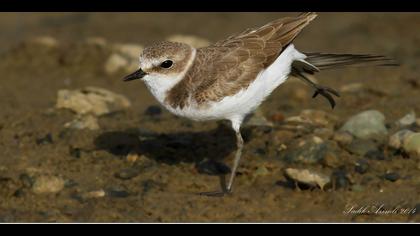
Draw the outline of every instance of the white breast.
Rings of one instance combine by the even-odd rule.
[[[285,81],[290,73],[292,62],[299,59],[306,59],[305,55],[297,51],[291,43],[281,54],[269,67],[259,73],[255,79],[246,90],[243,90],[232,96],[226,97],[218,102],[211,103],[207,108],[199,109],[198,106],[193,106],[185,107],[182,109],[174,109],[169,106],[164,106],[174,114],[196,120],[205,120],[222,119],[235,120],[242,119],[247,114],[256,109],[272,91]]]

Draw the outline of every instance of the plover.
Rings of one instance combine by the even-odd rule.
[[[287,17],[276,20],[258,28],[248,29],[204,48],[195,48],[187,44],[175,42],[159,42],[145,48],[140,57],[139,69],[122,80],[127,81],[141,79],[159,103],[172,113],[176,115],[198,121],[217,120],[229,120],[233,129],[236,134],[237,146],[233,165],[228,183],[221,191],[210,192],[205,195],[221,196],[231,191],[244,144],[240,131],[241,125],[246,115],[254,111],[274,90],[291,76],[299,78],[314,88],[315,92],[313,96],[322,95],[328,100],[334,109],[335,103],[333,96],[340,96],[335,90],[315,83],[308,78],[307,74],[313,74],[322,70],[351,65],[358,65],[367,63],[379,65],[395,65],[392,61],[382,56],[370,55],[340,54],[308,53],[299,52],[292,43],[295,38],[317,15],[316,13],[303,13],[295,17]]]

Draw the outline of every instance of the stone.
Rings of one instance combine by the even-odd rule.
[[[92,45],[101,47],[105,47],[107,44],[107,40],[105,38],[99,37],[88,37],[85,42],[89,45]]]
[[[412,131],[407,129],[403,129],[390,136],[388,143],[389,146],[393,148],[398,149],[402,148],[404,141],[405,140],[415,132]]]
[[[38,44],[42,46],[53,48],[53,47],[57,47],[59,45],[58,41],[54,38],[50,36],[39,36],[32,39],[31,40],[32,43]]]
[[[261,109],[257,109],[245,119],[243,127],[250,126],[254,126],[256,127],[261,126],[272,127],[273,125],[273,123],[267,120],[263,113]]]
[[[322,128],[316,128],[313,132],[313,134],[321,138],[326,140],[331,138],[334,134],[334,131],[332,129],[326,128],[320,127]]]
[[[115,177],[124,180],[128,180],[133,178],[137,176],[141,173],[141,169],[139,168],[133,167],[129,167],[131,168],[125,168],[119,171],[115,174]]]
[[[125,198],[129,196],[130,194],[125,188],[121,187],[112,187],[106,190],[106,195],[112,198]]]
[[[353,93],[362,91],[364,89],[364,85],[361,83],[350,83],[352,84],[347,84],[340,87],[339,91],[343,93]]]
[[[333,187],[334,189],[338,189],[342,188],[343,189],[347,189],[351,184],[351,183],[346,171],[344,170],[337,170],[333,172],[331,179],[332,179]]]
[[[161,115],[162,111],[161,107],[156,105],[152,105],[148,107],[147,107],[144,113],[144,115],[154,117]]]
[[[314,187],[319,187],[324,190],[324,186],[330,182],[330,177],[321,173],[306,169],[301,169],[287,168],[285,171],[285,176],[290,179],[296,182],[308,185]]]
[[[167,41],[184,43],[188,44],[196,48],[198,48],[205,47],[210,45],[210,43],[208,40],[195,36],[189,35],[185,35],[175,34],[177,35],[173,35],[167,38]]]
[[[122,110],[127,108],[131,106],[130,102],[124,95],[117,94],[105,89],[96,87],[87,87],[82,89],[70,90],[64,89],[58,91],[58,96],[56,104],[56,108],[60,108],[69,109],[76,113],[80,115],[91,114],[98,116]]]
[[[337,121],[337,117],[326,112],[321,110],[306,109],[306,110],[301,111],[301,112],[298,117],[291,117],[285,120],[289,122],[293,122],[308,123],[317,126],[325,127],[327,126],[331,126]]]
[[[414,111],[411,111],[411,112],[407,114],[396,122],[396,124],[400,127],[405,127],[410,126],[416,123],[416,115]]]
[[[43,175],[36,178],[35,181],[32,186],[32,191],[37,194],[41,194],[56,193],[61,191],[65,186],[65,182],[61,177],[45,175]]]
[[[347,151],[351,153],[356,155],[363,156],[370,151],[374,151],[378,150],[376,143],[370,140],[355,139],[349,144],[343,147],[347,150]]]
[[[89,115],[84,115],[78,116],[73,120],[64,124],[65,129],[66,128],[75,129],[83,130],[81,129],[97,130],[100,128],[99,125],[98,120],[95,116],[88,114]]]
[[[420,155],[420,133],[414,133],[410,135],[404,140],[403,148],[406,152],[411,153],[415,153],[418,155]]]
[[[99,198],[101,198],[105,196],[106,194],[106,192],[102,189],[98,190],[96,190],[87,192],[81,195],[83,196],[80,196],[84,199]]]
[[[105,72],[108,74],[113,74],[119,71],[129,72],[132,68],[130,59],[121,55],[117,53],[113,53],[106,61],[104,67]],[[136,69],[132,70],[134,72],[135,70]]]
[[[385,160],[386,158],[384,153],[382,152],[384,151],[378,150],[371,150],[367,152],[364,155],[365,158],[372,160]]]
[[[52,144],[53,142],[52,134],[50,133],[47,134],[43,137],[36,139],[36,143],[37,145]]]
[[[330,151],[328,151],[325,156],[324,161],[323,159],[323,164],[328,167],[332,167],[332,168],[336,167],[340,165],[340,160],[338,159],[336,154]]]
[[[349,144],[352,143],[353,139],[353,135],[346,131],[336,131],[333,136],[333,140],[340,144],[340,145],[344,146]]]
[[[348,121],[341,127],[340,131],[347,131],[356,137],[362,139],[375,139],[380,140],[384,138],[388,133],[385,124],[385,116],[381,112],[374,110],[369,110],[360,113],[348,119]]]
[[[368,171],[369,167],[369,165],[367,161],[362,159],[358,161],[355,164],[355,171],[360,174],[364,174]]]
[[[284,159],[289,162],[294,163],[310,164],[314,164],[319,162],[324,159],[327,152],[327,146],[325,142],[320,138],[316,136],[312,136],[314,137],[303,140],[298,140],[293,143],[291,147],[289,146],[287,150],[285,151],[284,155]]]
[[[386,173],[384,176],[384,180],[385,179],[389,181],[393,182],[397,181],[400,177],[401,176],[397,173],[393,172],[388,172],[390,173]]]

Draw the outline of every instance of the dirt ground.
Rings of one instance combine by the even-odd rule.
[[[348,85],[362,83],[362,90],[342,92],[333,111],[323,98],[312,99],[312,89],[303,84],[292,80],[277,88],[261,107],[261,112],[274,126],[248,126],[243,128],[246,143],[233,194],[220,198],[203,197],[196,193],[220,189],[217,171],[231,165],[235,144],[235,136],[226,122],[194,122],[176,117],[163,109],[155,108],[158,104],[141,82],[124,83],[120,79],[128,73],[122,70],[109,74],[104,69],[104,64],[112,53],[109,45],[120,43],[146,45],[174,34],[194,35],[213,42],[250,27],[259,26],[277,18],[297,14],[284,13],[0,13],[0,92],[0,222],[420,222],[420,156],[392,151],[387,146],[387,141],[377,143],[385,158],[374,159],[349,152],[336,143],[330,134],[322,138],[329,141],[328,151],[334,158],[312,162],[291,162],[286,160],[282,146],[293,147],[294,140],[306,139],[314,135],[311,128],[295,131],[288,130],[284,118],[298,116],[305,108],[323,111],[337,118],[326,126],[333,134],[352,116],[366,110],[374,109],[383,113],[391,136],[394,122],[411,111],[420,114],[420,54],[419,13],[321,13],[295,40],[296,47],[303,51],[318,52],[383,54],[395,58],[402,66],[396,67],[353,68],[322,72],[315,77],[320,83],[338,89]],[[81,88],[94,85],[128,97],[131,103],[129,108],[98,117],[100,130],[80,130],[63,127],[75,116],[70,110],[55,108],[58,90]],[[310,169],[328,174],[345,172],[345,176],[338,179],[339,187],[319,188],[294,185],[283,173],[286,168]],[[411,213],[347,213],[353,207],[381,208],[381,204],[386,209],[411,209]],[[53,177],[64,185],[48,193],[35,190],[42,176]],[[55,38],[59,44],[35,43],[31,40],[41,35]],[[364,173],[355,170],[355,163],[361,160],[367,162],[370,168]],[[85,43],[90,36],[107,40],[99,45]],[[398,179],[390,181],[383,177],[388,172],[398,173]],[[413,131],[420,132],[419,126],[413,126]]]

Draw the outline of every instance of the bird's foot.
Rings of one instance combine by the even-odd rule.
[[[340,97],[340,94],[335,90],[331,88],[319,85],[316,85],[316,89],[312,97],[313,98],[317,97],[318,93],[319,94],[326,98],[329,102],[332,108],[334,108],[336,104],[334,99],[332,95],[331,97],[331,94],[337,97]]]

